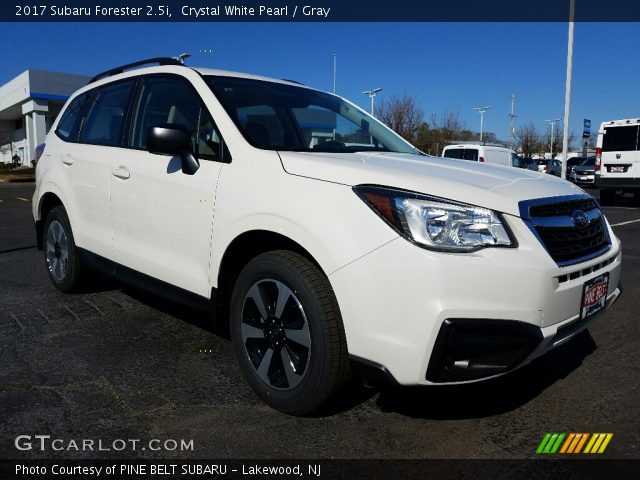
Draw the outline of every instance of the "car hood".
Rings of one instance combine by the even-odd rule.
[[[332,153],[290,152],[279,152],[285,171],[290,174],[352,186],[364,184],[380,185],[413,191],[475,205],[514,215],[519,216],[519,202],[523,200],[569,195],[585,194],[579,187],[553,176],[518,168],[497,166],[469,161],[411,154],[368,152],[344,153]]]
[[[580,166],[578,167],[574,167],[574,172],[580,174],[585,174],[594,173],[595,171],[595,167],[591,166],[588,167],[584,166]]]

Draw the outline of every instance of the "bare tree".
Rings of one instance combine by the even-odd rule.
[[[561,130],[555,129],[553,139],[553,152],[552,157],[554,158],[562,152],[563,146],[563,131]],[[541,139],[541,149],[543,153],[549,151],[552,142],[551,135],[551,130],[548,126],[544,135]],[[575,142],[575,135],[570,132],[568,139],[568,150],[572,149]]]
[[[534,154],[539,152],[540,142],[538,133],[535,126],[531,121],[527,124],[519,126],[516,132],[516,138],[519,145],[519,149],[525,157],[530,157]]]
[[[458,140],[469,140],[474,138],[473,133],[466,129],[465,123],[461,119],[459,113],[445,112],[439,116],[435,114],[431,115],[428,123],[424,123],[418,133],[415,143],[422,151],[435,155],[440,155],[447,143]]]
[[[462,121],[458,112],[444,112],[438,117],[434,114],[430,117],[430,122],[434,130],[439,130],[442,136],[445,141],[464,140],[467,138],[462,138],[464,132],[468,132],[470,134],[471,132],[467,130],[464,121]]]
[[[396,96],[392,96],[381,101],[376,108],[375,113],[377,118],[384,123],[401,136],[410,142],[414,142],[420,129],[424,122],[424,111],[417,103],[415,97],[405,93],[402,97]]]

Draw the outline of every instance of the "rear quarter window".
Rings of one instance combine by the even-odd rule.
[[[86,92],[73,99],[63,113],[55,131],[56,135],[63,140],[68,141],[73,141],[77,140],[79,129],[83,113],[91,97],[92,92]]]
[[[623,126],[619,127],[604,127],[602,150],[603,152],[618,151],[632,151],[637,149],[638,137],[638,126]]]

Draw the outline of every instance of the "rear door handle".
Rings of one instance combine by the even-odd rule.
[[[72,156],[69,154],[67,154],[63,156],[61,161],[66,165],[72,165],[74,161]]]
[[[130,177],[130,172],[125,167],[121,166],[119,166],[112,171],[112,174],[116,177],[120,178],[121,179],[129,179]]]

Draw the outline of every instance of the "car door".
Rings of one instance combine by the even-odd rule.
[[[114,229],[114,248],[117,262],[132,269],[202,296],[209,297],[209,261],[216,185],[222,168],[230,158],[211,116],[193,86],[182,76],[160,74],[146,76],[141,79],[131,118],[127,143],[129,149],[126,155],[111,161],[111,207]],[[193,153],[199,159],[200,167],[193,175],[183,174],[180,157],[155,154],[146,151],[146,136],[150,127],[167,124],[180,125],[191,134]]]
[[[109,207],[109,199],[110,165],[113,158],[118,158],[124,153],[120,146],[124,115],[127,109],[134,83],[133,79],[111,83],[100,87],[78,97],[88,103],[84,107],[75,141],[66,144],[60,159],[62,166],[61,174],[57,178],[60,189],[66,193],[67,207],[74,223],[74,236],[77,245],[94,253],[112,259],[112,226]],[[64,134],[65,125],[62,119],[58,129],[58,136]]]
[[[628,125],[617,126],[613,125],[604,127],[601,158],[602,162],[600,174],[604,177],[615,179],[625,179],[629,185],[633,184],[633,178],[640,178],[640,164],[639,153],[637,149],[639,129],[638,125]]]

